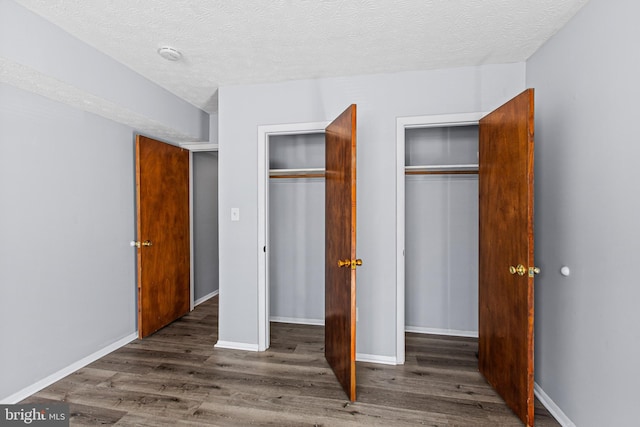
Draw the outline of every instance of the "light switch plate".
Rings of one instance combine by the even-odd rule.
[[[231,208],[231,221],[240,221],[239,208]]]

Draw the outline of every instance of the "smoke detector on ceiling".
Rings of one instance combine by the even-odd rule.
[[[158,49],[158,54],[165,59],[169,60],[170,61],[179,61],[182,57],[182,56],[181,52],[176,49],[173,48],[168,46],[163,46]]]

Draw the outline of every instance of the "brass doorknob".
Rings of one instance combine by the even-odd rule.
[[[142,242],[138,241],[131,241],[130,244],[132,247],[134,246],[138,248],[144,247],[148,247],[152,246],[152,241],[148,240],[146,240]]]
[[[338,267],[349,267],[352,269],[356,269],[356,267],[362,265],[362,261],[361,259],[357,259],[353,260],[346,259],[344,260],[338,260]]]
[[[523,276],[527,271],[527,270],[522,264],[518,264],[516,267],[512,266],[509,267],[509,271],[512,275],[517,273],[518,275]],[[538,267],[529,267],[528,270],[528,276],[533,278],[535,274],[539,274],[542,270]]]
[[[522,276],[526,273],[526,269],[522,264],[518,264],[516,267],[512,266],[509,267],[509,271],[512,275],[517,273],[518,275]]]

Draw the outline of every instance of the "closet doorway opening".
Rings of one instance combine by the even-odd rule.
[[[329,122],[320,122],[287,125],[259,126],[258,170],[259,186],[258,214],[259,252],[258,308],[259,324],[258,351],[269,349],[271,336],[270,322],[315,325],[324,325],[325,259],[325,181],[324,174],[325,152],[325,129]]]
[[[268,231],[268,270],[269,322],[324,326],[325,306],[325,178],[324,174],[325,156],[325,133],[310,133],[301,135],[277,135],[270,137],[269,144]]]
[[[405,360],[406,297],[405,248],[409,248],[405,234],[405,198],[408,194],[405,188],[407,130],[413,128],[478,126],[478,237],[474,246],[478,245],[477,271],[478,295],[478,368],[481,373],[526,425],[533,425],[534,409],[534,330],[534,276],[541,271],[534,263],[534,222],[533,214],[534,192],[534,89],[527,89],[489,113],[452,116],[397,118],[397,184],[398,204],[397,293],[398,297],[397,340],[398,359],[401,364]],[[445,165],[409,165],[409,171],[424,171],[468,174],[472,164],[445,161]],[[455,268],[464,268],[467,261],[454,259]],[[450,325],[444,329],[451,335],[454,331]]]
[[[397,363],[405,363],[405,334],[409,332],[471,337],[478,337],[478,124],[483,112],[469,114],[397,118],[397,234],[398,242],[397,265]]]
[[[281,125],[273,127],[258,127],[258,309],[258,351],[265,351],[269,346],[270,324],[269,271],[270,266],[269,203],[269,160],[270,139],[279,134],[325,134],[325,210],[324,214],[325,226],[325,260],[324,321],[324,349],[325,358],[351,402],[356,400],[355,336],[356,324],[356,267],[362,264],[362,260],[356,258],[356,156],[357,104],[351,104],[330,123],[291,125]],[[310,172],[313,176],[317,172],[314,166]]]

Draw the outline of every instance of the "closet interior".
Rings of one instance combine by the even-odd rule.
[[[324,177],[325,155],[325,133],[295,135],[277,135],[269,137],[269,142],[268,229],[269,254],[268,261],[269,321],[324,325],[325,229],[325,181]]]
[[[477,336],[478,322],[478,125],[473,125],[409,128],[405,132],[405,331],[413,332],[469,336]]]

